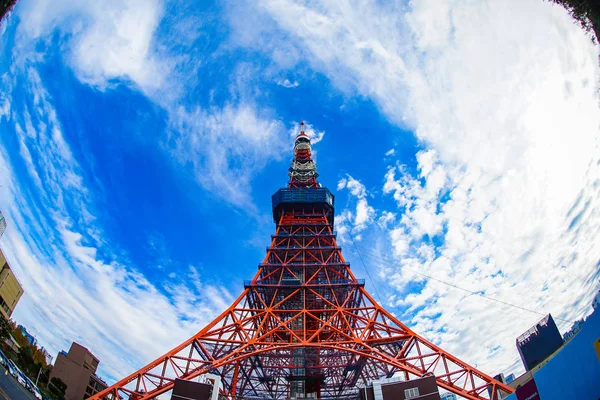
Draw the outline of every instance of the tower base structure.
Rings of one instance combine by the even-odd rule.
[[[334,195],[316,182],[317,172],[311,157],[310,140],[302,129],[296,140],[288,187],[278,191],[272,196],[273,215],[276,227],[265,257],[253,279],[245,282],[244,291],[227,310],[190,339],[91,399],[150,399],[172,390],[176,379],[191,380],[207,374],[217,375],[221,379],[219,399],[360,399],[361,389],[382,378],[399,377],[403,381],[432,377],[438,387],[472,400],[499,399],[501,390],[510,394],[513,390],[447,352],[415,333],[377,303],[364,288],[364,280],[356,279],[337,244],[333,227],[334,213]]]

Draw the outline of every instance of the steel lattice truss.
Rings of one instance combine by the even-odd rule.
[[[266,256],[253,280],[246,282],[244,291],[232,305],[215,320],[186,342],[94,397],[114,400],[122,398],[148,399],[171,390],[176,378],[189,380],[207,373],[219,375],[222,380],[221,394],[226,398],[261,399],[286,399],[312,393],[323,399],[357,399],[358,389],[379,378],[400,374],[407,380],[429,374],[435,375],[439,386],[468,399],[496,399],[500,390],[512,392],[510,388],[463,362],[416,334],[376,303],[364,288],[364,282],[356,279],[344,259],[333,231],[333,201],[306,200],[306,192],[294,192],[298,200],[273,204],[277,227]],[[321,190],[315,180],[316,173],[311,166],[311,174],[303,177],[308,184],[292,184],[299,174],[291,173],[289,187],[296,191]],[[310,161],[310,142],[300,136],[296,143],[308,145],[300,147]]]

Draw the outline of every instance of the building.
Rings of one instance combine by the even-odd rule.
[[[30,334],[24,326],[19,324],[16,328],[20,329],[22,334],[25,339],[27,339],[28,343],[34,346],[38,345],[37,344],[37,339],[31,334]]]
[[[516,343],[522,361],[526,370],[529,371],[543,361],[562,346],[563,340],[557,327],[551,315],[548,314],[534,326],[517,338]]]
[[[360,400],[407,400],[411,399],[428,400],[440,400],[440,396],[435,377],[432,375],[417,379],[413,379],[406,381],[401,380],[398,378],[386,379],[382,379],[378,381],[373,381],[371,385],[360,390],[359,393]]]
[[[18,302],[23,294],[23,289],[9,265],[1,249],[0,250],[0,313],[7,319],[9,320]]]
[[[586,320],[582,319],[581,319],[574,322],[570,330],[564,334],[563,335],[563,339],[565,342],[569,340],[577,334],[581,329]]]
[[[53,356],[51,355],[49,351],[48,351],[42,346],[40,349],[46,360],[46,364],[49,365],[51,365],[53,360]]]
[[[504,399],[508,400],[551,400],[574,399],[600,399],[600,312],[597,308],[586,320],[579,333],[572,338],[543,362],[508,384],[517,391]]]
[[[501,373],[494,376],[494,379],[500,382],[505,383],[506,383],[506,380],[504,374],[505,373]],[[490,396],[491,399],[492,397],[492,392],[490,388],[488,388],[488,393]]]
[[[588,317],[585,324],[577,335],[545,361],[511,382],[510,386],[516,389],[515,393],[506,398],[506,400],[520,400],[529,399],[533,400],[584,399],[600,399],[600,356],[594,346],[600,343],[600,312],[596,311]]]
[[[2,237],[3,233],[4,233],[7,226],[6,221],[1,211],[0,212],[0,237]]]
[[[441,395],[441,400],[457,400],[457,396],[453,393],[448,392]]]
[[[176,379],[175,382],[171,397],[171,400],[210,400],[211,398],[213,387],[208,384],[190,381],[185,381],[180,379]]]
[[[506,375],[505,382],[507,384],[509,384],[515,380],[515,376],[514,373],[512,373],[507,376]]]
[[[102,391],[108,387],[108,384],[98,376],[95,373],[90,375],[90,378],[86,387],[85,394],[83,398],[85,399],[93,395]]]
[[[16,353],[18,353],[20,349],[20,346],[14,338],[12,334],[3,342],[13,351]]]
[[[86,348],[73,341],[68,353],[61,351],[58,355],[52,371],[50,375],[50,379],[55,377],[60,379],[68,386],[65,395],[65,400],[83,400],[105,389],[108,385],[95,374],[100,361]]]
[[[221,377],[217,375],[208,374],[196,381],[187,381],[179,379],[175,379],[175,381],[172,393],[171,400],[218,400],[219,396],[219,390],[221,381]]]

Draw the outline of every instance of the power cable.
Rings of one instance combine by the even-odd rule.
[[[427,278],[441,283],[474,295],[480,296],[480,297],[518,309],[543,316],[548,314],[543,313],[514,304],[488,296],[479,292],[476,292],[442,280],[412,269],[406,267],[396,263],[393,263],[388,260],[368,251],[368,250],[363,249],[369,256],[376,258],[390,266],[397,267],[404,269]],[[573,321],[556,317],[552,318],[565,322],[573,323]],[[355,244],[355,248],[359,255],[360,260],[365,264],[360,254],[360,250]]]
[[[377,297],[378,302],[382,305],[383,305],[380,294],[379,294],[378,290],[364,261],[361,254],[356,245],[354,238],[350,232],[349,233],[349,237],[352,242],[353,246],[366,273],[368,277],[370,282],[374,289]],[[349,201],[349,196],[346,200],[346,204],[345,209],[348,209]]]
[[[376,285],[375,285],[370,273],[368,269],[356,244],[352,235],[349,235],[350,238],[360,261],[362,262],[363,268],[367,274],[372,286],[374,289],[378,299],[379,303],[383,305],[379,292]]]

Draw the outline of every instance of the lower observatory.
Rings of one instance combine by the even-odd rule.
[[[467,399],[500,399],[500,393],[513,393],[512,389],[445,351],[414,332],[379,305],[365,289],[363,280],[356,279],[337,244],[334,229],[334,194],[317,182],[318,174],[312,157],[310,138],[305,134],[303,122],[295,140],[293,161],[289,170],[289,184],[272,195],[273,216],[276,228],[265,257],[253,279],[245,282],[244,290],[229,308],[191,338],[90,399],[121,399],[142,400],[168,396],[179,381],[194,381],[203,376],[215,377],[216,383],[212,398],[229,399],[368,399],[367,388],[373,388],[373,383],[388,378],[403,382],[421,380],[424,376],[434,380],[437,387]],[[412,398],[411,394],[418,394],[407,389],[402,398]]]

